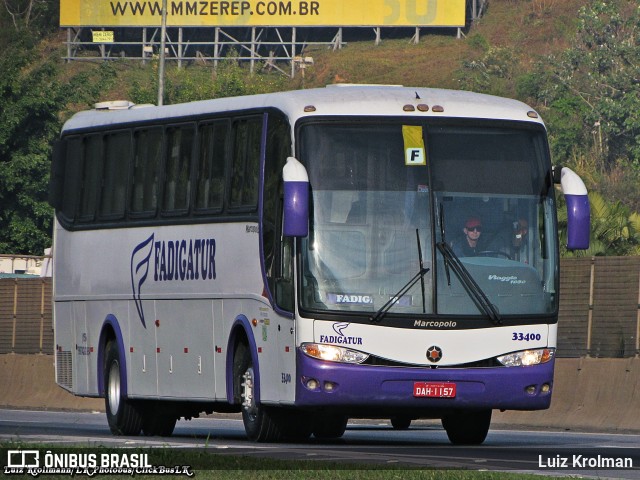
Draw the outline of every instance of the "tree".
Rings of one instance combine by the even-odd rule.
[[[550,58],[553,69],[553,88],[548,91],[548,101],[552,107],[561,108],[569,122],[557,127],[573,129],[576,116],[582,119],[582,140],[588,140],[600,156],[604,169],[620,158],[629,158],[635,167],[640,168],[640,7],[636,0],[617,0],[611,1],[593,0],[580,9],[579,16],[579,29],[572,46],[557,59]]]
[[[558,221],[559,223],[561,256],[566,257],[591,256],[617,256],[640,255],[640,215],[631,211],[620,202],[609,202],[597,192],[590,192],[589,197],[591,216],[590,248],[585,251],[566,251],[566,233],[567,219],[566,206],[563,201],[559,201]]]
[[[0,211],[0,252],[9,253],[40,254],[50,243],[51,211],[46,202],[47,183],[50,160],[50,142],[59,126],[55,104],[55,65],[49,62],[35,67],[31,63],[35,61],[32,48],[21,42],[13,42],[0,60],[0,69],[4,73],[0,78],[0,200],[2,207]]]
[[[69,103],[90,105],[98,98],[101,88],[108,86],[115,75],[113,67],[106,63],[95,68],[93,74],[79,73],[64,81],[59,80],[59,60],[55,51],[44,57],[35,47],[32,36],[19,31],[0,55],[0,149],[0,252],[19,254],[41,254],[45,248],[51,245],[51,232],[53,213],[47,202],[51,152],[51,146],[59,134],[64,114]]]
[[[2,0],[4,10],[6,11],[15,30],[18,31],[25,29],[30,30],[32,34],[44,33],[57,26],[58,17],[57,12],[59,1],[37,0]]]

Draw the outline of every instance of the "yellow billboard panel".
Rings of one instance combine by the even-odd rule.
[[[465,26],[465,0],[167,0],[167,26],[174,26],[375,26]],[[157,26],[161,24],[162,0],[60,0],[60,26]]]

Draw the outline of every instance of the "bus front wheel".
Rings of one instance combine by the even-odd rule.
[[[316,417],[316,424],[313,430],[314,437],[321,439],[336,439],[342,437],[345,432],[348,420],[347,416],[339,414],[324,414]]]
[[[275,418],[274,413],[256,400],[256,381],[252,357],[247,347],[241,346],[236,354],[240,358],[241,366],[239,370],[242,374],[240,379],[242,406],[242,416],[243,422],[247,436],[250,440],[258,442],[276,442],[282,439],[282,430]]]
[[[489,430],[492,412],[491,410],[484,410],[480,411],[457,411],[442,418],[442,424],[451,443],[458,445],[478,445],[483,443],[487,435]]]
[[[266,406],[260,403],[256,397],[257,380],[251,355],[247,346],[241,343],[236,354],[236,364],[240,368],[236,369],[241,374],[237,381],[240,386],[240,396],[242,403],[242,418],[248,439],[257,442],[277,442],[285,440],[294,441],[305,441],[310,437],[312,425],[307,414],[287,408]]]
[[[111,341],[107,344],[103,375],[105,388],[105,406],[107,418],[110,430],[114,435],[130,435],[134,436],[140,433],[142,426],[142,418],[138,410],[128,399],[124,397],[122,390],[122,379],[120,373],[120,357],[118,348],[115,342]]]

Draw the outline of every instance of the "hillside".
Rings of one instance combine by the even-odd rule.
[[[444,33],[423,30],[419,44],[413,45],[408,39],[396,40],[384,40],[380,46],[374,46],[373,40],[348,43],[346,48],[335,52],[328,49],[314,48],[306,53],[314,58],[315,65],[306,72],[306,86],[320,86],[337,82],[398,84],[450,88],[460,88],[463,62],[480,61],[489,47],[507,49],[518,65],[513,70],[523,73],[531,70],[536,61],[546,55],[560,52],[568,47],[575,33],[577,13],[585,1],[577,0],[492,0],[482,18],[471,27],[464,38],[458,40],[453,32]]]
[[[636,0],[490,0],[482,18],[457,38],[454,29],[423,29],[418,45],[407,38],[386,38],[383,29],[381,45],[375,46],[373,31],[346,35],[346,46],[337,51],[313,45],[301,54],[314,58],[314,64],[293,79],[276,72],[250,75],[248,65],[233,61],[221,62],[217,70],[197,62],[179,69],[169,60],[166,67],[164,104],[169,104],[207,98],[316,87],[334,83],[381,83],[471,90],[520,99],[538,110],[547,124],[554,162],[572,167],[585,179],[591,192],[596,221],[593,235],[606,237],[586,254],[625,255],[640,251],[640,216],[632,212],[640,212],[640,43],[640,11]],[[52,144],[64,121],[73,114],[104,100],[126,99],[139,103],[157,103],[158,63],[114,59],[106,63],[98,59],[64,63],[66,32],[56,27],[58,2],[35,2],[37,15],[16,24],[6,10],[0,9],[0,126],[0,251],[4,253],[39,253],[51,243],[51,210],[47,202],[47,186]]]
[[[375,46],[372,32],[369,40],[347,41],[347,45],[339,51],[317,46],[308,47],[303,54],[314,58],[314,65],[307,68],[304,80],[300,76],[290,81],[278,73],[270,73],[271,81],[261,81],[276,89],[291,89],[315,87],[333,83],[373,83],[398,84],[447,88],[462,88],[461,79],[465,77],[462,69],[465,62],[481,61],[490,48],[504,49],[514,63],[512,71],[521,74],[530,71],[538,60],[549,54],[558,53],[567,48],[576,32],[577,12],[584,2],[580,0],[491,0],[482,18],[466,32],[466,38],[457,39],[454,30],[422,29],[419,45],[411,43],[410,39],[384,39],[384,32],[381,45]],[[146,69],[137,64],[130,62],[116,67],[121,80],[110,89],[102,91],[100,100],[119,97],[125,91],[138,82],[144,85],[144,72],[152,77],[151,82],[155,82],[153,65]],[[167,64],[167,76],[175,85],[185,78],[184,71],[204,70],[210,73],[210,68],[192,64],[179,73],[170,60]],[[65,65],[63,69],[69,74],[87,69],[96,69],[97,65],[77,62]],[[63,31],[52,42],[61,44],[67,38]],[[515,89],[511,88],[505,95],[515,96]],[[366,37],[366,29],[360,29],[365,33],[357,34],[359,38]],[[198,79],[202,78],[202,71],[195,74]]]

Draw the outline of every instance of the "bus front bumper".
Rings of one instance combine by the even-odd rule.
[[[535,410],[546,409],[550,405],[553,382],[554,360],[536,366],[481,368],[413,368],[355,365],[323,361],[312,358],[299,351],[297,351],[296,407],[319,407],[351,409],[355,407],[393,411],[397,409],[425,410],[476,409]],[[414,396],[414,387],[436,383],[455,384],[455,396],[446,398]]]

